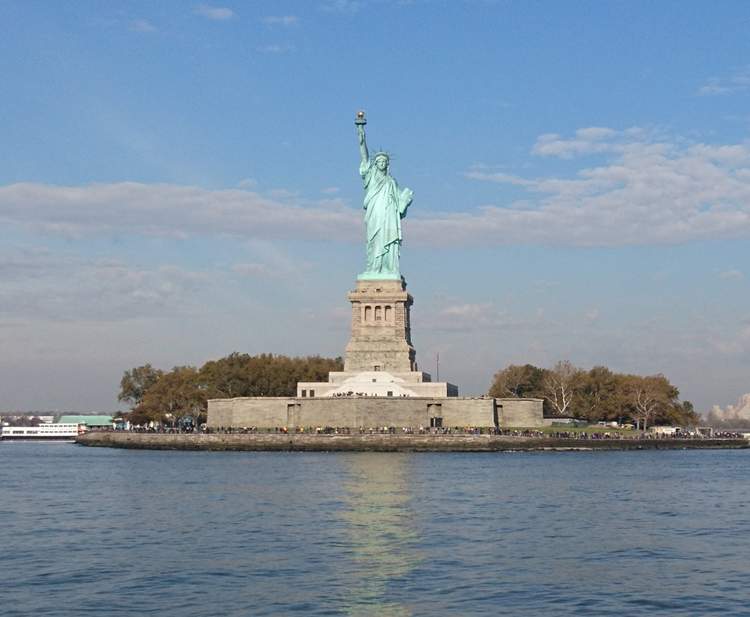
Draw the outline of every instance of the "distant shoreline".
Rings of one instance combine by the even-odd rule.
[[[368,452],[482,452],[515,451],[667,450],[684,449],[741,449],[750,447],[750,442],[744,439],[579,439],[548,437],[527,437],[502,435],[430,434],[358,434],[352,435],[302,434],[167,434],[117,432],[91,432],[77,438],[76,443],[84,446],[135,449],[203,451]]]

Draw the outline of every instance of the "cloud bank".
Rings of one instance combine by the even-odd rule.
[[[506,207],[486,206],[479,214],[455,216],[459,234],[522,234],[526,242],[535,243],[588,246],[643,244],[670,244],[709,239],[724,239],[750,236],[750,148],[749,144],[715,145],[662,139],[638,128],[618,132],[607,128],[594,127],[578,130],[572,139],[552,134],[540,136],[533,148],[534,155],[570,160],[585,157],[599,157],[605,160],[598,165],[581,167],[573,177],[524,178],[479,165],[465,173],[472,180],[519,186],[529,192],[530,198]]]
[[[698,90],[698,94],[702,96],[707,96],[728,95],[746,91],[750,88],[750,64],[738,70],[733,74],[727,77],[714,77],[710,79]]]
[[[728,422],[740,420],[743,421],[750,421],[750,392],[740,397],[736,405],[727,405],[726,409],[714,404],[710,414],[718,420]]]
[[[174,313],[188,311],[194,307],[196,294],[210,286],[213,279],[205,273],[187,270],[173,265],[143,266],[130,265],[117,260],[97,258],[87,258],[68,253],[53,253],[45,249],[6,250],[0,251],[0,274],[3,284],[0,290],[0,320],[7,319],[27,321],[118,321],[168,313],[172,317]]]
[[[219,21],[223,21],[228,20],[234,17],[234,12],[232,9],[225,7],[212,6],[210,5],[202,4],[195,7],[194,12],[199,15],[212,20]]]
[[[24,183],[0,187],[0,223],[21,225],[42,232],[78,237],[90,234],[136,234],[149,236],[188,237],[194,235],[218,234],[255,238],[288,238],[307,237],[320,240],[329,240],[332,232],[358,238],[361,224],[356,213],[337,200],[321,200],[310,202],[277,193],[272,197],[241,189],[211,190],[195,187],[160,184],[121,183],[95,184],[79,187]]]
[[[294,15],[275,15],[273,16],[267,16],[262,19],[263,23],[270,26],[286,26],[286,27],[295,25],[299,22],[299,18]]]
[[[482,205],[462,204],[460,212],[409,216],[407,240],[412,246],[488,246],[510,244],[580,246],[664,245],[711,239],[750,238],[750,144],[713,145],[660,138],[638,128],[619,132],[603,126],[580,129],[570,139],[553,133],[540,136],[531,152],[538,157],[585,161],[574,174],[564,177],[526,178],[480,164],[463,173],[467,180],[516,186],[528,194],[526,198],[507,204]],[[265,194],[247,189],[213,190],[189,186],[122,182],[71,187],[23,182],[0,187],[0,223],[71,236],[106,233],[178,236],[221,234],[268,239],[301,238],[331,242],[359,242],[361,233],[360,207],[349,207],[341,198],[309,200],[283,190]]]

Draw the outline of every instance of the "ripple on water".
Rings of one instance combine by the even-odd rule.
[[[0,447],[0,467],[8,481],[0,484],[2,603],[4,615],[158,615],[166,617],[273,615],[352,615],[405,616],[551,614],[560,615],[673,615],[748,614],[745,597],[750,583],[750,522],[747,511],[750,453],[711,451],[608,453],[482,454],[320,454],[139,452],[20,443],[10,448]]]

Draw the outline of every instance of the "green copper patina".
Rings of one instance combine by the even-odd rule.
[[[399,259],[402,239],[401,219],[405,217],[408,208],[412,201],[413,193],[409,188],[400,189],[396,181],[389,173],[390,156],[385,152],[377,152],[371,159],[366,144],[364,127],[366,123],[364,112],[357,113],[355,122],[358,134],[361,159],[360,168],[365,193],[364,200],[367,253],[366,271],[359,275],[357,279],[364,280],[401,279]]]

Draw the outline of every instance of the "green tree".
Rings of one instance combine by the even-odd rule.
[[[605,366],[596,366],[587,371],[580,370],[566,360],[549,369],[538,368],[532,365],[510,365],[495,374],[488,395],[496,397],[530,397],[543,399],[545,417],[567,415],[592,421],[605,420],[621,421],[631,417],[639,427],[646,427],[654,423],[666,423],[687,426],[696,425],[700,420],[690,401],[679,401],[679,390],[663,375],[644,376],[615,373]]]
[[[135,407],[128,413],[123,415],[131,422],[132,425],[141,426],[146,425],[150,422],[162,422],[162,415],[157,409],[147,408],[141,403]]]
[[[581,373],[574,402],[572,406],[576,416],[591,421],[618,419],[623,404],[620,379],[608,368],[604,366],[596,366],[587,372]]]
[[[186,416],[190,416],[199,421],[206,410],[207,404],[206,390],[200,378],[200,374],[196,368],[187,366],[173,368],[170,372],[162,374],[160,378],[145,392],[142,402],[134,411],[137,417],[141,417],[156,421],[162,421],[173,425]]]
[[[522,365],[515,365],[511,364],[504,369],[496,373],[489,391],[489,396],[500,398],[507,397],[537,397],[541,398],[542,384],[544,377],[544,370],[536,367],[530,364]]]
[[[330,371],[343,371],[343,363],[340,358],[330,359],[317,356],[294,358],[280,355],[266,354],[252,356],[235,352],[226,357],[205,363],[200,372],[200,378],[210,398],[219,398],[251,396],[294,396],[296,392],[296,384],[300,381],[326,381]]]
[[[153,368],[150,363],[124,371],[120,384],[120,390],[118,396],[118,401],[126,402],[130,403],[133,408],[141,404],[147,390],[156,383],[163,374],[163,371]]]
[[[701,423],[700,415],[696,413],[692,402],[687,401],[674,401],[668,410],[665,419],[671,424],[687,427],[693,427]]]

